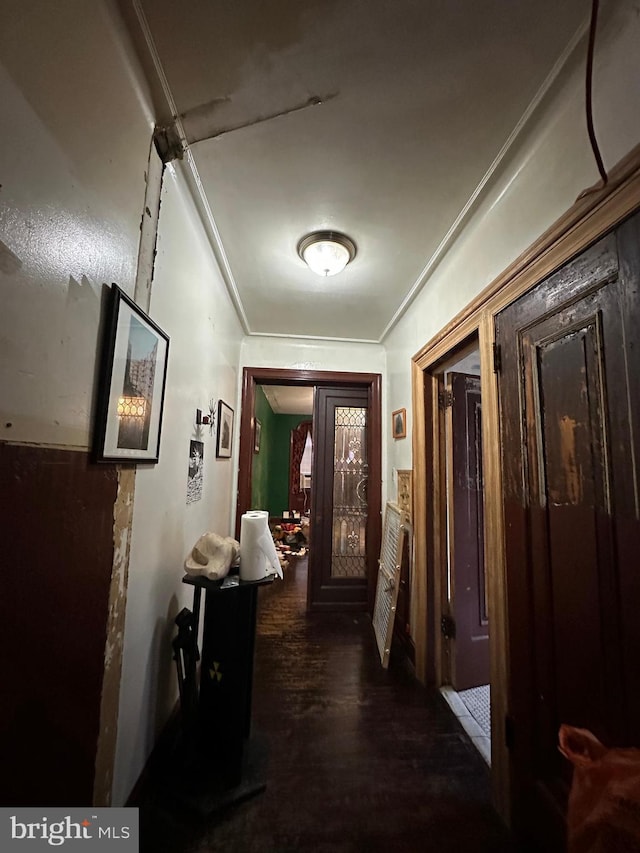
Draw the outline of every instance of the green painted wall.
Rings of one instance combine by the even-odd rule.
[[[278,415],[274,414],[261,387],[257,386],[256,393],[255,416],[262,424],[260,453],[253,453],[252,466],[252,499],[251,508],[268,510],[271,516],[281,516],[283,511],[288,509],[289,491],[290,433],[301,421],[311,420],[311,415]]]
[[[276,417],[271,408],[261,387],[256,386],[255,416],[262,424],[261,439],[261,448],[259,453],[254,453],[252,459],[252,495],[251,508],[268,510],[272,513],[268,504],[270,466],[269,437],[274,431],[273,422]]]

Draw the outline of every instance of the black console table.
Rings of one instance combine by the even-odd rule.
[[[191,633],[193,645],[190,673],[184,678],[195,680],[195,659],[202,594],[205,598],[199,684],[190,708],[183,708],[187,713],[183,744],[189,781],[182,773],[181,794],[197,811],[205,815],[258,793],[265,789],[266,750],[259,740],[251,737],[251,705],[258,588],[274,581],[273,574],[258,581],[242,581],[236,573],[216,582],[199,576],[185,575],[183,582],[194,587]],[[181,685],[181,699],[183,703],[190,692]]]

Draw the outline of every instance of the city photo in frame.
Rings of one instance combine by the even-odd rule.
[[[158,462],[168,355],[169,338],[115,283],[111,289],[111,307],[106,330],[101,368],[101,381],[97,404],[94,458],[99,462],[153,463]]]

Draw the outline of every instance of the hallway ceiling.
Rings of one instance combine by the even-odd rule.
[[[313,415],[314,390],[313,386],[292,385],[288,386],[264,385],[262,389],[274,414]]]
[[[185,166],[230,293],[248,333],[373,341],[380,341],[423,285],[482,193],[520,127],[585,28],[590,6],[588,0],[517,2],[510,0],[289,0],[231,2],[196,0],[119,0],[149,80],[158,117],[168,125],[175,120],[188,145]],[[317,228],[346,232],[357,244],[357,257],[340,275],[323,279],[308,270],[295,251],[301,237]]]

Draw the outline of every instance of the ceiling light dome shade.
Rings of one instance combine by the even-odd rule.
[[[345,235],[335,231],[318,231],[305,236],[298,245],[298,254],[307,264],[312,271],[321,276],[330,276],[341,272],[345,267],[356,255],[356,247],[353,241]]]

